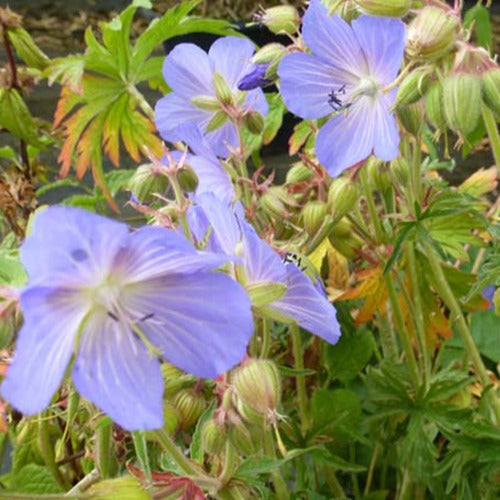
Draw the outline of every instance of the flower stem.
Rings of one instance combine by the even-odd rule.
[[[482,111],[483,121],[488,134],[496,166],[500,175],[500,137],[497,126],[495,118],[493,112],[482,102]]]
[[[360,176],[363,188],[365,194],[365,198],[368,208],[372,222],[374,226],[376,237],[376,243],[381,243],[384,239],[384,232],[379,219],[376,209],[372,191],[369,185],[367,174],[367,170],[364,166],[360,171]]]
[[[416,138],[413,149],[413,155],[412,178],[412,187],[414,202],[420,205],[422,200],[422,196],[421,167],[421,152],[419,144],[419,140],[420,139]]]
[[[96,455],[99,474],[104,479],[111,477],[110,471],[111,467],[111,456],[112,434],[112,423],[110,422],[104,425],[100,425],[97,431],[96,449]]]
[[[439,294],[444,302],[451,312],[451,316],[456,322],[457,327],[467,352],[470,355],[478,376],[484,388],[487,388],[485,393],[491,408],[495,414],[496,423],[500,423],[500,401],[497,397],[491,384],[487,371],[480,354],[475,344],[459,304],[453,293],[451,288],[447,281],[437,256],[434,250],[430,244],[426,242],[422,242],[427,257],[437,285]]]
[[[277,500],[285,500],[289,499],[288,489],[284,480],[279,470],[274,470],[271,474],[275,490]],[[269,429],[264,429],[264,446],[266,454],[272,458],[276,458],[273,438],[270,427]]]
[[[370,463],[364,490],[364,496],[367,496],[370,490],[373,479],[374,472],[376,463],[379,455],[382,449],[382,446],[380,442],[377,442],[374,449]]]
[[[229,439],[226,443],[225,450],[224,464],[223,469],[219,477],[219,480],[222,486],[224,486],[231,479],[235,464],[236,458],[234,451],[235,451],[233,446]]]
[[[301,428],[302,434],[305,434],[309,428],[308,407],[308,403],[305,379],[305,376],[301,374],[297,374],[296,377],[297,393],[298,397],[299,413],[301,424]],[[303,371],[304,367],[303,360],[303,348],[299,329],[297,325],[291,325],[290,330],[292,341],[292,347],[296,370]]]
[[[260,357],[263,358],[267,358],[269,354],[271,342],[271,331],[269,322],[266,318],[262,318],[262,343]]]

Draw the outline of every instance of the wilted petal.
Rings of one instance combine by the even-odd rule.
[[[318,57],[329,64],[335,65],[338,69],[350,74],[353,77],[358,78],[364,71],[366,67],[366,63],[361,48],[355,35],[348,23],[336,15],[328,16],[328,9],[318,0],[312,0],[304,16],[302,34],[307,45],[313,52]]]
[[[340,327],[336,317],[336,312],[334,308],[327,300],[324,295],[320,294],[310,279],[305,275],[293,264],[286,265],[287,275],[287,290],[284,296],[280,299],[270,304],[269,307],[277,310],[293,318],[299,326],[320,337],[331,344],[335,344],[338,340],[341,334]]]
[[[194,44],[187,43],[183,43],[178,45],[169,53],[164,62],[163,69],[163,75],[165,80],[176,94],[187,99],[200,95],[214,95],[214,91],[212,85],[212,70],[208,56],[203,50]]]
[[[77,331],[88,309],[83,301],[77,298],[74,291],[44,287],[27,288],[21,295],[21,304],[24,315],[24,323],[18,335],[14,358],[1,388],[2,395],[10,404],[23,413],[30,415],[40,412],[49,405],[51,399],[60,384],[72,354]]]
[[[253,331],[253,321],[249,298],[240,285],[224,274],[218,273],[199,273],[192,275],[171,275],[155,281],[143,283],[126,296],[125,300],[127,309],[137,311],[149,317],[138,325],[153,344],[160,349],[165,359],[182,369],[199,377],[213,378],[228,370],[240,361],[246,352],[246,347]]]
[[[355,101],[352,106],[333,117],[322,127],[318,133],[316,141],[316,154],[320,162],[332,177],[339,175],[345,169],[352,166],[368,157],[372,152],[374,140],[374,129],[377,124],[376,114],[374,110],[374,102],[372,98],[367,96],[362,96]]]
[[[92,313],[82,333],[79,349],[73,372],[73,378],[76,389],[85,397],[91,401],[126,430],[143,430],[160,428],[163,424],[163,382],[158,359],[148,351],[145,345],[136,336],[125,321],[113,319],[104,311]]]
[[[376,124],[374,127],[374,154],[382,160],[387,161],[392,160],[398,156],[400,138],[395,117],[393,112],[389,112],[389,106],[393,104],[396,88],[389,94],[380,96],[376,102],[374,112],[376,115]]]
[[[404,24],[400,19],[368,16],[362,16],[352,21],[352,28],[366,57],[367,64],[371,75],[375,77],[380,85],[385,86],[392,82],[399,72],[403,58],[405,42],[405,29]]]
[[[301,53],[294,53],[284,57],[279,66],[278,71],[281,81],[281,94],[288,109],[302,118],[313,119],[320,118],[334,112],[328,101],[330,93],[340,88],[351,81],[353,77],[312,55]]]

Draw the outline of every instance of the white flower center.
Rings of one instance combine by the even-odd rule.
[[[378,93],[380,88],[378,84],[370,77],[364,77],[360,79],[358,84],[355,88],[351,95],[351,99],[353,100],[357,97],[366,96],[374,98]]]

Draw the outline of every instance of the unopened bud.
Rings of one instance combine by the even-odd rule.
[[[333,234],[332,233],[329,237],[330,242],[336,250],[348,259],[352,259],[358,256],[358,250],[363,246],[363,242],[355,233],[351,233],[347,236],[338,237]]]
[[[257,282],[251,284],[246,287],[246,290],[251,300],[252,305],[255,307],[260,307],[280,299],[285,293],[287,289],[286,285],[282,283],[270,282]]]
[[[168,401],[164,401],[163,406],[164,423],[163,427],[166,432],[171,435],[175,432],[179,424],[180,416],[178,411],[176,407]]]
[[[231,443],[239,454],[243,456],[247,456],[251,455],[256,452],[256,448],[252,436],[250,432],[246,427],[242,421],[230,426],[228,432],[229,439]]]
[[[210,111],[215,111],[220,110],[221,106],[220,102],[217,98],[210,96],[202,95],[191,98],[191,103],[196,107],[203,110]]]
[[[313,171],[301,162],[297,162],[288,171],[286,177],[286,183],[287,185],[300,183],[305,182],[313,177]]]
[[[475,197],[480,197],[487,193],[495,190],[497,186],[497,171],[496,167],[492,167],[488,169],[482,168],[475,172],[469,177],[458,187],[458,191],[468,194]]]
[[[232,379],[235,392],[239,400],[250,409],[254,411],[258,414],[266,418],[272,418],[281,399],[281,379],[277,367],[271,360],[261,359],[251,359],[233,373]]]
[[[398,183],[402,186],[406,186],[410,175],[410,167],[406,159],[402,158],[403,157],[398,157],[390,163],[389,169],[392,174]]]
[[[499,117],[500,115],[500,68],[494,68],[484,72],[481,79],[482,97],[485,104]]]
[[[372,156],[364,166],[367,170],[369,179],[373,187],[382,192],[386,190],[391,186],[391,182],[390,175],[384,162]]]
[[[192,192],[196,191],[199,182],[196,174],[192,168],[187,165],[183,165],[181,169],[177,172],[177,179],[182,190],[186,192]]]
[[[441,9],[433,6],[426,6],[418,12],[417,16],[410,22],[407,31],[407,52],[410,57],[415,58],[421,58],[427,60],[434,60],[443,56],[452,48],[459,25],[457,19],[452,15],[447,13]]]
[[[177,393],[174,399],[174,405],[178,411],[180,416],[180,426],[182,430],[187,430],[194,426],[198,419],[201,415],[205,407],[205,400],[202,394],[192,389],[184,389]]]
[[[220,424],[213,419],[209,419],[211,420],[206,421],[202,429],[202,443],[205,450],[209,453],[217,454],[221,453],[224,449],[227,438],[227,432],[224,424]]]
[[[265,45],[256,52],[251,61],[255,64],[267,64],[284,55],[287,49],[282,45],[278,43],[271,43]]]
[[[136,477],[129,476],[121,476],[123,477],[101,480],[88,489],[88,497],[98,500],[110,500],[122,498],[122,499],[147,500],[151,498],[150,494]]]
[[[287,206],[291,200],[290,196],[285,188],[281,186],[271,186],[259,200],[261,208],[269,215],[273,217],[286,218],[290,215],[288,211]]]
[[[265,124],[264,119],[261,114],[255,111],[250,111],[244,115],[243,121],[248,130],[253,134],[261,134],[264,129]]]
[[[344,217],[335,224],[333,228],[331,233],[333,237],[339,237],[341,238],[346,237],[353,233],[352,225],[348,218]]]
[[[0,26],[4,27],[8,29],[20,27],[22,22],[22,16],[21,16],[13,11],[8,7],[0,7]]]
[[[300,25],[300,17],[298,11],[295,7],[288,5],[280,5],[282,6],[271,7],[264,10],[263,14],[257,16],[257,19],[265,25],[272,33],[277,34],[283,33],[294,34],[297,32]]]
[[[205,127],[205,132],[208,133],[216,130],[225,124],[228,119],[228,115],[225,112],[221,111],[216,111],[218,112],[214,113],[212,117]]]
[[[463,138],[473,131],[477,127],[481,112],[481,84],[480,80],[476,75],[464,73],[455,73],[447,76],[443,82],[443,101],[446,120],[450,129]]]
[[[310,236],[315,235],[318,230],[322,224],[325,218],[327,211],[327,204],[319,200],[313,200],[306,203],[302,210],[301,215],[303,223],[304,228]]]
[[[419,136],[422,131],[424,123],[424,111],[423,107],[420,102],[414,102],[413,104],[409,104],[404,106],[401,106],[396,109],[396,113],[400,121],[406,130],[411,134],[415,136]]]
[[[149,201],[152,199],[152,195],[157,193],[160,194],[164,193],[168,185],[168,180],[164,173],[159,170],[154,164],[145,164],[138,167],[128,183],[128,188],[141,203]]]
[[[355,0],[355,3],[360,10],[365,14],[377,16],[394,17],[403,17],[408,11],[411,5],[411,0]]]
[[[329,213],[334,217],[334,221],[338,221],[354,207],[359,197],[358,190],[355,183],[350,179],[346,177],[339,177],[334,179],[330,185],[328,193],[328,201],[327,205]]]
[[[433,127],[440,131],[444,131],[446,128],[446,120],[444,112],[443,95],[443,89],[440,81],[436,81],[431,84],[425,96],[425,109],[428,120]]]
[[[405,77],[399,87],[395,102],[396,106],[411,104],[417,101],[425,94],[430,82],[430,69],[427,67],[422,67],[413,71]]]
[[[214,72],[213,79],[212,83],[215,90],[216,96],[220,103],[225,104],[231,104],[233,101],[233,95],[231,90],[223,76],[219,72]]]

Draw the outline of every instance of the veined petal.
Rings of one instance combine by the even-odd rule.
[[[400,138],[394,113],[389,111],[389,107],[393,104],[397,89],[393,89],[389,94],[384,95],[380,95],[375,104],[376,119],[377,123],[374,129],[374,154],[383,161],[390,161],[397,157],[399,153],[399,146]]]
[[[228,261],[225,256],[206,253],[197,251],[185,237],[175,231],[159,227],[145,226],[128,235],[126,243],[117,255],[113,264],[113,272],[115,276],[122,276],[127,283],[134,283],[154,279],[170,273],[189,273],[216,268]]]
[[[52,285],[60,284],[65,285],[90,283],[102,277],[109,269],[112,259],[122,244],[128,232],[128,227],[124,224],[81,209],[61,206],[53,206],[37,213],[33,223],[33,229],[22,245],[20,251],[22,262],[27,271],[30,281],[30,285],[50,283]]]
[[[244,104],[246,108],[251,110],[256,111],[265,117],[268,114],[269,106],[264,93],[262,89],[258,88],[247,92]]]
[[[374,100],[367,96],[362,96],[355,101],[352,106],[331,118],[319,131],[316,141],[316,154],[320,162],[332,177],[336,176],[348,167],[352,166],[368,157],[372,153],[374,138],[374,129],[377,124]]]
[[[239,285],[223,273],[200,273],[186,275],[173,275],[157,280],[145,283],[124,298],[127,309],[151,316],[138,325],[153,344],[160,349],[164,358],[181,369],[200,377],[213,378],[230,369],[242,359],[246,352],[246,347],[253,331],[253,321],[249,297]]]
[[[214,95],[214,91],[212,85],[212,69],[210,64],[208,55],[200,48],[194,44],[186,43],[181,43],[174,48],[168,55],[165,60],[163,66],[163,75],[165,80],[175,93],[187,99],[200,95]]]
[[[189,144],[190,132],[190,128],[196,128],[209,121],[211,116],[210,112],[197,108],[187,99],[174,93],[170,93],[159,100],[155,106],[155,123],[158,130],[163,139],[172,142],[182,140]]]
[[[217,157],[207,142],[202,133],[199,125],[192,123],[186,123],[179,126],[178,129],[179,135],[182,136],[182,141],[186,143],[195,154],[195,155],[203,157],[211,161],[217,161]]]
[[[357,39],[348,23],[337,15],[329,16],[327,8],[318,0],[312,0],[304,16],[302,32],[305,42],[315,55],[324,61],[350,74],[352,78],[357,79],[366,71],[366,62],[362,51]]]
[[[236,125],[228,120],[222,126],[211,132],[205,134],[206,142],[216,155],[222,158],[227,158],[230,154],[230,149],[235,149],[238,145],[238,137]],[[204,127],[202,124],[201,128],[204,132]]]
[[[246,74],[251,64],[251,60],[255,47],[249,39],[231,36],[220,38],[213,43],[209,50],[208,55],[213,72],[217,72],[222,75],[231,89],[236,90],[238,81]]]
[[[405,42],[405,25],[400,19],[368,16],[363,15],[352,21],[352,28],[365,55],[370,74],[378,80],[379,85],[386,86],[394,80],[400,70],[403,58]]]
[[[211,161],[199,156],[192,156],[189,160],[189,164],[193,169],[198,177],[199,183],[196,192],[196,196],[206,193],[212,193],[220,200],[228,204],[232,201],[235,196],[234,187],[228,174],[218,161]]]
[[[286,105],[289,110],[302,118],[313,119],[320,118],[334,112],[328,101],[330,92],[340,89],[343,85],[348,85],[352,79],[350,75],[323,61],[315,56],[303,53],[294,53],[284,56],[278,68],[278,73],[281,82],[280,86],[281,94]]]
[[[73,372],[73,379],[76,389],[84,396],[106,413],[116,422],[127,430],[143,430],[160,428],[163,424],[163,383],[159,361],[134,334],[127,323],[122,320],[116,320],[110,317],[104,311],[92,313],[82,333],[77,358]]]
[[[13,361],[1,388],[2,395],[10,404],[23,413],[30,415],[40,412],[49,405],[51,399],[61,382],[72,354],[77,331],[88,310],[85,301],[79,300],[74,291],[44,287],[31,287],[24,290],[21,295],[21,304],[24,315],[24,324],[19,332]]]
[[[295,319],[298,325],[332,344],[337,342],[341,334],[340,327],[336,317],[336,313],[334,308],[323,295],[319,293],[310,279],[306,276],[293,264],[286,265],[287,277],[287,290],[284,296],[280,299],[270,304],[269,307],[277,310]]]

